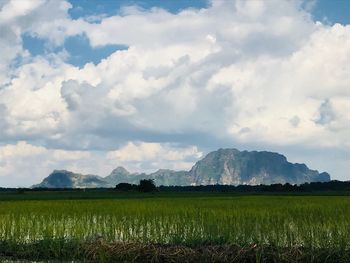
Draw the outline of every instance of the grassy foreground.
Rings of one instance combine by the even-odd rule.
[[[6,200],[0,201],[0,259],[52,260],[57,259],[106,262],[237,262],[350,262],[350,196],[244,196],[224,194],[209,195],[205,193],[195,194],[178,193],[174,194],[127,195],[115,193],[114,199],[40,200]]]

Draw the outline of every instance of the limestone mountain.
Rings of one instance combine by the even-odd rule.
[[[277,153],[262,151],[240,151],[236,149],[220,149],[210,153],[201,160],[196,163],[189,172],[189,176],[193,179],[193,184],[198,185],[223,184],[224,185],[236,185],[245,184],[250,185],[283,183],[299,184],[307,182],[324,181],[330,181],[330,176],[326,173],[319,173],[315,170],[311,170],[304,164],[295,164],[288,162],[285,156]]]
[[[177,185],[181,186],[190,185],[210,185],[214,184],[231,185],[238,185],[243,184],[252,185],[282,183],[299,184],[307,182],[322,182],[329,181],[330,177],[328,173],[320,173],[316,170],[309,169],[305,164],[291,163],[287,161],[286,157],[280,154],[266,151],[240,151],[236,149],[219,149],[208,154],[194,165],[190,171],[176,171],[165,169],[161,169],[153,173],[148,174],[144,173],[131,173],[122,167],[118,167],[111,172],[111,174],[104,178],[96,175],[83,175],[61,170],[56,170],[43,180],[43,182],[32,187],[63,188],[81,188],[104,187],[113,187],[117,184],[122,183],[138,184],[141,179],[153,179],[157,185]]]

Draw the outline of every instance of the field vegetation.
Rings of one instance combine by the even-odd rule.
[[[48,259],[92,260],[109,262],[115,260],[142,261],[146,256],[148,261],[159,262],[177,260],[182,257],[182,262],[190,261],[190,255],[198,260],[205,255],[208,262],[306,262],[350,262],[350,196],[325,196],[241,195],[219,194],[206,195],[205,193],[189,194],[182,193],[122,194],[115,193],[115,199],[84,199],[69,200],[65,199],[59,200],[30,200],[30,194],[26,200],[0,200],[0,258],[28,258],[37,260]]]

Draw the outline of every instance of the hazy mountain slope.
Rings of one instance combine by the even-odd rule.
[[[112,171],[110,175],[104,178],[107,182],[112,184],[116,184],[124,182],[133,183],[138,183],[137,178],[135,178],[134,174],[132,174],[123,167],[118,167]]]
[[[157,185],[164,185],[168,186],[171,185],[176,186],[174,185],[181,186],[190,185],[193,181],[191,177],[189,177],[189,173],[186,171],[175,171],[167,169],[161,169],[149,175],[149,179],[154,179]]]
[[[110,187],[112,186],[101,177],[94,175],[85,175],[73,173],[69,171],[61,170],[55,170],[39,184],[32,187],[55,188],[85,188],[106,187]]]
[[[161,169],[155,172],[150,174],[140,173],[129,173],[126,169],[122,167],[117,167],[119,168],[114,169],[110,175],[104,178],[106,181],[114,185],[120,183],[125,182],[133,184],[138,184],[141,179],[153,179],[157,185],[188,185],[192,182],[188,176],[188,171],[174,171],[167,169]]]

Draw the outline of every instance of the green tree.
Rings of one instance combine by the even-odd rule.
[[[153,179],[144,179],[140,180],[138,188],[140,192],[153,192],[157,191],[157,189]]]

